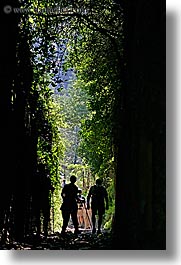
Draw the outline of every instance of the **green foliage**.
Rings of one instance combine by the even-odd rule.
[[[104,180],[104,184],[107,188],[113,187],[114,169],[113,134],[112,129],[115,123],[114,116],[114,112],[117,99],[117,93],[121,88],[121,83],[119,78],[120,72],[119,68],[122,51],[122,25],[123,23],[121,7],[111,0],[91,1],[84,0],[70,1],[61,1],[55,0],[43,1],[29,0],[24,6],[32,10],[28,17],[22,16],[23,23],[19,25],[28,28],[31,41],[30,44],[32,55],[32,61],[34,73],[34,85],[31,92],[36,96],[36,110],[34,117],[38,131],[37,153],[38,161],[45,164],[50,174],[52,180],[58,185],[58,178],[59,172],[64,170],[60,165],[68,168],[69,173],[75,173],[81,181],[89,176],[100,177]],[[66,72],[69,68],[73,68],[75,72],[76,77],[67,90],[63,88],[63,82],[59,74],[62,70]],[[58,8],[59,11],[49,12],[47,8]],[[56,90],[58,84],[59,96],[53,94]],[[113,197],[114,189],[110,189],[109,195]],[[42,12],[37,14],[37,7]],[[62,155],[66,151],[64,160]],[[113,210],[113,202],[110,209]]]
[[[54,229],[54,232],[60,231],[63,223],[63,219],[62,216],[60,209],[62,203],[61,190],[60,183],[55,185],[57,186],[56,187],[51,198],[51,214],[50,221],[51,219],[52,232]]]
[[[65,153],[64,164],[73,164],[82,163],[82,159],[78,155],[78,148],[80,141],[79,133],[81,125],[81,120],[86,118],[88,114],[88,110],[86,105],[87,99],[87,94],[82,90],[80,86],[77,86],[74,80],[73,80],[69,77],[68,81],[69,83],[67,87],[67,88],[62,89],[60,93],[59,102],[61,106],[61,114],[63,115],[66,125],[66,127],[61,129],[63,137],[64,137],[65,141],[66,150]]]
[[[39,96],[37,104],[37,109],[35,114],[36,124],[38,128],[38,140],[37,151],[38,161],[41,163],[46,164],[48,170],[52,180],[54,182],[58,181],[58,173],[60,170],[60,161],[63,157],[64,145],[59,128],[64,126],[64,124],[60,112],[60,105],[54,99],[51,94],[47,96],[47,91],[50,91],[50,88],[46,88],[44,93],[43,86],[39,93]]]
[[[112,227],[112,220],[114,216],[115,208],[115,201],[114,184],[114,180],[112,179],[109,184],[109,187],[107,189],[109,201],[109,209],[107,210],[106,211],[105,217],[103,222],[104,228],[110,230]]]
[[[87,92],[87,107],[89,110],[89,114],[81,123],[81,129],[79,132],[80,138],[79,153],[85,163],[89,165],[93,175],[103,179],[104,184],[107,188],[112,187],[109,191],[109,196],[112,197],[114,193],[114,168],[115,164],[114,160],[113,143],[113,130],[115,123],[114,113],[117,102],[117,96],[118,92],[121,88],[120,75],[120,59],[123,51],[121,42],[122,36],[122,25],[123,21],[121,18],[122,14],[121,11],[115,3],[111,1],[101,1],[95,3],[91,3],[91,12],[81,16],[77,16],[71,23],[67,45],[66,63],[64,67],[65,70],[71,67],[75,69],[77,78],[76,81],[80,88]],[[114,211],[114,199],[110,207],[106,222],[111,223],[112,212]],[[87,8],[86,1],[82,1],[81,7]],[[80,4],[78,0],[77,6]]]

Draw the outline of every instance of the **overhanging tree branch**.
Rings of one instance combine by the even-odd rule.
[[[32,13],[32,15],[36,15],[44,17],[76,17],[82,20],[80,21],[85,24],[87,27],[92,28],[99,32],[103,35],[108,38],[113,45],[117,54],[117,56],[120,56],[120,54],[118,46],[116,39],[113,35],[113,32],[103,27],[99,27],[95,22],[90,19],[87,15],[75,12],[66,12],[68,13],[52,14],[40,14]],[[87,23],[86,25],[85,23],[86,21]]]

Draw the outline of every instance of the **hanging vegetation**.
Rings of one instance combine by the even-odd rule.
[[[100,1],[86,0],[73,1],[69,0],[16,0],[4,7],[3,18],[6,26],[4,30],[9,32],[10,38],[3,43],[5,53],[2,57],[4,64],[2,71],[2,113],[6,113],[6,119],[2,114],[2,137],[7,145],[1,149],[4,155],[2,159],[3,164],[2,168],[10,177],[2,177],[1,184],[7,194],[0,193],[0,235],[3,241],[16,239],[20,241],[32,234],[40,235],[42,231],[46,237],[49,232],[59,231],[62,223],[60,207],[61,201],[62,179],[68,181],[71,174],[76,174],[78,184],[85,196],[89,187],[100,177],[108,191],[110,207],[105,216],[105,227],[113,232],[113,241],[121,241],[121,248],[135,247],[139,243],[143,247],[145,238],[146,244],[154,246],[154,238],[159,230],[159,237],[163,240],[165,228],[164,162],[162,158],[164,151],[164,101],[165,95],[159,67],[163,56],[155,45],[155,40],[160,46],[160,37],[161,19],[160,4],[155,5],[150,1],[101,0]],[[6,168],[4,163],[8,160],[12,167]],[[158,240],[156,244],[163,247],[164,243]],[[113,242],[113,249],[118,248]],[[152,176],[152,165],[155,169]]]

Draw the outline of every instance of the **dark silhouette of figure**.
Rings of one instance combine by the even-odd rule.
[[[84,216],[83,212],[85,207],[85,198],[82,194],[82,190],[79,190],[78,199],[77,198],[78,210],[78,216],[77,214],[78,218],[78,223],[79,227],[83,228],[84,226]]]
[[[108,209],[108,195],[106,189],[102,186],[102,182],[101,179],[97,179],[96,181],[96,185],[90,187],[90,189],[87,198],[87,209],[90,209],[90,197],[91,199],[92,218],[92,227],[93,225],[92,233],[95,233],[96,231],[96,225],[95,227],[96,221],[96,216],[98,213],[98,229],[97,234],[101,233],[101,228],[103,216],[105,212],[105,208]],[[105,205],[105,201],[106,203],[106,208]]]
[[[70,178],[70,182],[69,184],[65,184],[65,186],[63,187],[61,195],[63,199],[63,202],[61,207],[63,220],[63,224],[61,234],[64,235],[65,235],[65,231],[68,225],[68,223],[71,215],[74,227],[74,234],[78,234],[79,233],[78,229],[77,210],[78,212],[77,200],[77,196],[79,192],[79,190],[77,186],[75,185],[76,179],[76,178],[73,174]]]

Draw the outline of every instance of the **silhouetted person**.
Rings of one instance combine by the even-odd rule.
[[[85,198],[82,194],[82,190],[79,190],[78,199],[77,197],[78,211],[78,215],[77,213],[78,219],[78,223],[79,227],[83,228],[84,226],[84,218],[83,213],[85,205]]]
[[[98,213],[98,229],[97,233],[99,233],[101,232],[101,228],[103,216],[105,212],[105,202],[106,204],[106,209],[108,209],[108,195],[106,190],[102,185],[102,181],[99,179],[96,180],[96,185],[92,186],[91,187],[88,194],[87,199],[87,209],[91,208],[90,207],[90,197],[91,199],[92,218],[92,224],[93,226],[92,233],[95,233],[96,231],[96,225],[95,227],[96,220],[96,216]]]
[[[77,195],[79,191],[77,186],[75,185],[76,179],[76,178],[73,174],[70,178],[70,182],[69,184],[65,184],[64,188],[62,189],[62,193],[61,193],[63,200],[62,206],[61,207],[63,220],[63,224],[61,234],[64,235],[65,233],[66,228],[67,228],[70,217],[71,216],[75,230],[74,232],[76,235],[79,231],[78,230],[77,209],[78,211],[77,200]]]

